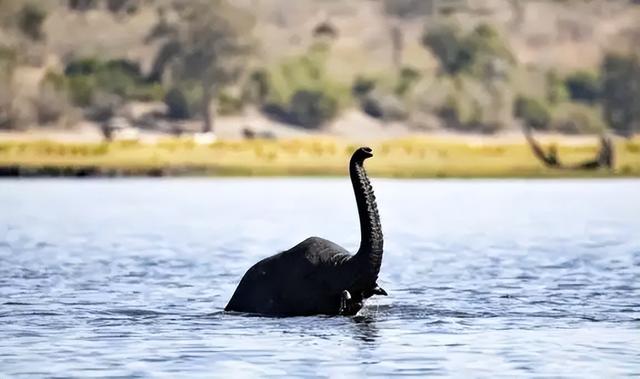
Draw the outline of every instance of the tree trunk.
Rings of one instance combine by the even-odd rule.
[[[400,72],[399,71],[402,65],[402,56],[404,44],[402,31],[396,19],[391,21],[390,33],[392,48],[392,63],[396,72]]]
[[[213,132],[213,115],[211,111],[211,104],[213,97],[213,90],[209,80],[205,79],[203,81],[203,94],[202,105],[203,127],[203,133]]]

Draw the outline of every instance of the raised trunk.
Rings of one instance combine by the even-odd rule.
[[[361,235],[361,244],[355,258],[367,281],[371,280],[375,281],[379,272],[383,253],[383,236],[375,196],[362,162],[370,155],[362,157],[356,152],[353,156],[350,162],[350,175],[356,199],[359,216]]]

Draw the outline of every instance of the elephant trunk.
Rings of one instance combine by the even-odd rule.
[[[375,283],[380,269],[383,253],[383,236],[375,196],[371,185],[363,165],[364,160],[372,156],[372,152],[370,148],[359,148],[353,155],[350,162],[350,176],[356,199],[359,216],[361,235],[361,243],[358,251],[354,258],[356,260],[360,278],[367,284]]]

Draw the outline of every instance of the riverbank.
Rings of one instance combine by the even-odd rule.
[[[279,140],[232,140],[203,144],[187,138],[165,138],[153,142],[119,141],[110,143],[43,141],[0,141],[0,176],[19,177],[55,176],[100,177],[127,176],[342,176],[348,173],[346,164],[351,152],[359,145],[343,140],[319,137]],[[375,151],[375,159],[370,160],[367,166],[372,176],[410,178],[457,177],[640,177],[640,137],[630,140],[616,139],[615,144],[615,168],[611,170],[555,170],[546,168],[534,157],[523,138],[475,138],[448,136],[420,136],[416,137],[373,142],[369,144]],[[543,145],[555,144],[558,149],[558,156],[566,163],[580,162],[595,158],[598,150],[597,139],[557,137],[541,138]]]

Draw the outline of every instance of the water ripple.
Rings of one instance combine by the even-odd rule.
[[[390,295],[370,301],[357,317],[308,317],[282,318],[222,312],[242,273],[259,258],[287,248],[310,235],[326,236],[350,249],[357,247],[358,227],[349,181],[334,179],[227,180],[3,181],[0,203],[0,378],[63,377],[179,378],[298,376],[305,377],[423,376],[490,377],[622,377],[640,373],[640,285],[640,203],[628,201],[640,192],[640,181],[374,181],[387,241],[380,282]]]

